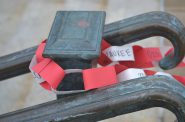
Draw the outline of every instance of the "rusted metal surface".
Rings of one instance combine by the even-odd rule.
[[[121,45],[134,42],[139,40],[153,36],[160,36],[168,38],[172,43],[174,47],[175,51],[174,52],[174,56],[172,59],[170,56],[166,57],[160,62],[160,66],[165,69],[169,69],[174,67],[181,61],[184,56],[185,52],[185,32],[184,25],[175,17],[169,14],[162,12],[151,12],[126,19],[119,21],[106,25],[105,26],[103,37],[104,38],[110,43],[113,45]],[[0,57],[0,80],[6,79],[15,76],[29,72],[28,66],[33,55],[36,49],[36,47],[32,47],[34,48],[27,49],[23,51],[18,52],[6,56]]]
[[[53,101],[32,107],[17,111],[6,114],[0,116],[0,122],[18,122],[22,121],[37,122],[43,122],[41,121],[48,122],[50,121],[55,122],[92,122],[96,121],[101,120],[119,115],[128,113],[149,108],[154,107],[162,107],[168,109],[173,112],[176,116],[179,122],[185,122],[185,87],[177,81],[168,77],[164,76],[149,76],[151,77],[146,77],[132,80],[128,81],[121,82],[115,85],[94,90],[88,92],[82,93],[76,95],[65,97],[62,99]]]

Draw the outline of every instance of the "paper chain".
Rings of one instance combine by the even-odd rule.
[[[158,72],[147,70],[142,68],[148,68],[155,67],[157,63],[163,56],[162,52],[166,52],[165,55],[168,55],[174,49],[166,47],[161,52],[160,48],[156,47],[144,48],[138,45],[130,46],[125,45],[123,46],[112,46],[104,40],[102,40],[102,47],[101,45],[102,50],[101,55],[98,59],[98,62],[102,67],[97,68],[85,69],[84,70],[80,69],[69,69],[65,70],[56,63],[51,59],[42,57],[42,54],[44,50],[46,43],[45,39],[39,46],[34,57],[33,57],[29,67],[34,77],[41,86],[47,90],[51,90],[55,91],[60,83],[62,83],[62,80],[65,76],[65,74],[72,73],[80,72],[83,74],[84,86],[84,91],[89,90],[106,86],[114,84],[128,80],[147,76],[154,75],[165,75],[174,79],[175,79],[185,85],[185,76],[170,75],[170,74],[162,72]],[[180,67],[185,67],[185,59],[177,66]],[[111,65],[112,61],[117,63],[115,65]],[[65,92],[64,90],[60,92]]]

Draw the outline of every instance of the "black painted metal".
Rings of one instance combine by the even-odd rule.
[[[66,97],[62,99],[53,101],[32,107],[2,115],[0,117],[0,122],[19,122],[23,121],[36,122],[51,122],[49,121],[56,122],[92,122],[112,117],[119,115],[128,113],[149,108],[154,107],[162,107],[168,109],[173,112],[176,116],[179,122],[185,122],[185,87],[177,81],[168,77],[164,76],[154,76],[150,77],[147,77],[121,82],[118,84],[111,86],[94,90],[76,95]]]

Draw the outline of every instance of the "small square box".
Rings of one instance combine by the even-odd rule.
[[[99,11],[57,11],[56,16],[51,29],[44,51],[43,56],[55,59],[57,58],[62,59],[70,59],[68,58],[82,59],[91,60],[99,57],[101,49],[101,44],[102,36],[105,20],[105,12]]]

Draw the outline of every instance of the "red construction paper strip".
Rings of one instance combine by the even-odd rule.
[[[48,58],[43,58],[43,60],[39,62],[39,63],[32,67],[32,70],[36,72],[38,74],[49,64],[52,60]]]
[[[111,63],[112,61],[103,53],[102,52],[99,58],[98,57],[98,62],[101,66],[105,66]]]
[[[144,68],[153,67],[153,65],[152,61],[148,56],[145,50],[140,46],[133,46],[134,55],[135,59],[135,61],[120,61],[120,65],[121,64],[128,67],[133,68]]]
[[[48,58],[44,58],[42,55],[43,52],[46,45],[46,40],[41,43],[36,51],[36,55],[37,63],[36,65],[32,67],[32,70],[37,73],[40,77],[46,81],[44,82],[43,83],[42,81],[41,86],[48,90],[51,90],[51,88],[55,89],[57,88],[59,84],[62,80],[64,78],[65,74],[64,70],[57,64],[52,60]]]
[[[59,84],[64,77],[65,73],[63,69],[60,66],[50,59],[45,59],[39,63],[33,67],[32,66],[33,71],[40,75],[50,86],[51,87],[54,89],[56,89]],[[44,85],[46,89],[50,90],[47,85],[46,86]],[[47,83],[43,83],[45,84]]]
[[[83,78],[84,82],[85,90],[89,90],[91,89],[98,88],[106,86],[117,83],[118,82],[117,80],[115,68],[114,66],[106,66],[108,67],[96,68],[95,68],[83,70]]]
[[[101,45],[101,49],[102,51],[110,47],[111,46],[108,42],[103,39]]]
[[[38,47],[36,51],[36,56],[37,62],[42,62],[40,61],[44,60],[44,57],[42,56],[44,49],[46,45],[46,40],[42,42]]]
[[[156,72],[154,71],[148,70],[144,70],[145,74],[148,76],[154,75]]]
[[[103,66],[110,64],[112,61],[103,53],[103,49],[104,50],[110,47],[111,45],[104,40],[102,40],[101,47],[101,54],[99,58],[98,59],[98,63]]]
[[[144,50],[149,58],[153,61],[160,61],[162,59],[162,55],[159,48],[157,47],[152,47],[148,48],[144,48]]]
[[[185,86],[185,76],[181,76],[173,75],[173,76],[176,80],[180,82]]]
[[[135,57],[135,61],[121,61],[119,65],[103,67],[101,68],[96,68],[83,70],[83,78],[84,82],[85,90],[89,90],[91,89],[98,88],[106,86],[117,83],[118,81],[117,77],[116,75],[130,68],[145,68],[152,67],[154,66],[152,62],[155,61],[159,61],[162,57],[161,53],[159,49],[160,48],[143,48],[140,46],[133,46],[133,49]],[[42,55],[43,52],[46,44],[44,43],[47,41],[43,41],[39,46],[36,52],[37,63],[39,63],[32,67],[33,71],[35,72],[45,80],[47,81],[40,83],[41,86],[48,90],[51,90],[51,88],[56,89],[62,80],[64,78],[65,74],[64,70],[57,64],[52,60],[48,58],[44,58]],[[98,60],[101,65],[106,65],[111,63],[112,62],[106,55],[102,53],[100,58]],[[185,77],[173,75],[174,78],[180,82],[185,85]],[[104,39],[102,42],[102,51],[106,49],[112,45],[108,44]],[[144,72],[147,76],[154,75],[157,73],[154,71],[148,70],[144,70]],[[185,66],[185,65],[184,61],[178,66]],[[167,53],[167,54],[174,50],[170,49]]]
[[[118,74],[123,71],[129,68],[123,65],[117,64],[115,66],[116,74]]]
[[[46,81],[39,84],[45,89],[49,91],[51,91],[51,87],[49,83]]]
[[[57,64],[53,61],[52,61],[43,69],[45,70],[42,70],[39,74],[42,78],[46,80],[50,86],[54,89],[56,89],[62,80],[64,78],[65,74],[64,70]]]

